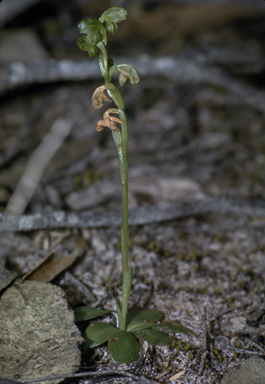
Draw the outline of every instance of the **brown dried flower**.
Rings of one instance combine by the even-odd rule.
[[[111,113],[118,114],[120,114],[119,113],[118,109],[113,108],[109,108],[103,115],[103,120],[99,120],[97,124],[96,125],[96,130],[99,131],[103,130],[105,126],[106,127],[107,127],[114,131],[118,132],[119,130],[117,123],[121,124],[123,122],[118,118],[110,115]]]
[[[111,99],[110,99],[106,96],[104,92],[104,91],[109,88],[105,85],[98,87],[94,92],[92,96],[92,106],[96,109],[98,109],[102,107],[103,105],[103,100],[111,102]]]

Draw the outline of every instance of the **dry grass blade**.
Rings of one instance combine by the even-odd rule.
[[[80,256],[80,252],[75,250],[72,254],[69,255],[57,254],[53,251],[46,256],[44,260],[31,271],[22,278],[25,280],[35,280],[43,282],[49,282],[60,273],[66,269],[73,264],[76,259]]]

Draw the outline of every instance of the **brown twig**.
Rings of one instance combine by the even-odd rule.
[[[237,197],[225,196],[218,196],[216,197],[209,197],[199,200],[190,201],[181,203],[165,203],[157,205],[145,206],[137,207],[129,210],[129,226],[166,222],[190,216],[202,215],[211,213],[216,214],[229,214],[250,216],[265,217],[265,203],[262,201],[255,201]],[[30,231],[49,228],[99,228],[116,226],[120,226],[120,210],[108,211],[103,214],[95,209],[90,211],[80,212],[69,212],[59,211],[48,214],[18,215],[10,215],[0,214],[0,232]]]
[[[128,372],[122,371],[115,371],[109,370],[111,371],[105,370],[107,371],[86,372],[64,375],[54,375],[46,376],[38,378],[26,379],[22,379],[19,381],[15,382],[9,381],[1,383],[1,381],[0,380],[0,384],[8,384],[29,383],[42,381],[47,380],[61,379],[72,378],[78,378],[87,377],[96,378],[105,377],[103,378],[112,377],[127,377],[132,379],[136,381],[137,383],[142,384],[154,384],[158,382],[152,379],[149,379],[143,376],[139,376]]]

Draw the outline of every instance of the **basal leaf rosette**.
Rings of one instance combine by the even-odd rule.
[[[114,360],[121,364],[135,361],[139,359],[140,344],[143,339],[151,345],[162,346],[167,346],[175,340],[174,335],[173,337],[163,331],[165,328],[175,333],[195,333],[189,329],[174,321],[163,321],[164,315],[161,311],[154,309],[148,309],[146,310],[138,310],[130,312],[127,315],[126,330],[121,330],[108,323],[102,322],[94,322],[87,327],[83,334],[86,341],[84,345],[84,349],[89,348],[93,348],[106,343],[110,353]],[[94,319],[114,311],[85,307],[75,308],[75,318],[77,322],[81,321]],[[117,306],[116,316],[120,312],[122,303],[116,298]],[[108,110],[112,113],[116,113],[118,110]]]
[[[106,28],[107,32],[114,34],[117,30],[118,28],[117,23],[118,23],[126,19],[127,15],[127,10],[121,7],[112,7],[103,13],[99,19],[100,22],[106,22]]]

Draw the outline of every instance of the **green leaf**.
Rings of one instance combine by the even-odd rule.
[[[105,314],[107,314],[113,312],[113,311],[108,310],[100,309],[84,306],[80,307],[79,307],[74,310],[75,316],[75,320],[76,322],[88,320],[93,319],[97,317],[99,317]]]
[[[130,312],[127,316],[127,325],[126,330],[128,331],[132,331],[147,328],[156,326],[157,327],[161,325],[156,323],[159,322],[163,320],[164,314],[160,311],[153,309],[149,310],[141,310]]]
[[[92,19],[83,19],[78,25],[78,26],[80,33],[84,33],[87,34],[87,40],[89,44],[94,45],[99,44],[102,40],[105,44],[105,30],[104,26],[100,21]]]
[[[121,301],[117,298],[114,298],[116,302],[116,309],[118,320],[118,326],[119,326],[122,320],[122,305]],[[117,134],[119,133],[120,135],[120,132],[117,132]],[[111,132],[114,133],[114,131]]]
[[[152,329],[145,329],[147,330],[142,330],[133,332],[136,337],[140,340],[143,338],[145,332],[145,335],[144,340],[146,340],[150,345],[165,346],[169,345],[171,342],[175,340],[174,338],[170,337],[167,333],[160,331]]]
[[[100,70],[103,75],[103,77],[106,76],[108,69],[108,67],[107,69],[105,63],[103,55],[100,51],[100,53],[98,57],[98,62]]]
[[[160,328],[166,328],[176,333],[193,333],[193,331],[186,327],[185,327],[178,323],[173,321],[165,321],[160,324],[159,325]]]
[[[140,348],[139,344],[134,335],[125,331],[119,331],[119,334],[111,338],[108,342],[108,348],[110,353],[114,360],[121,364],[124,363],[129,363],[138,360],[139,356]]]
[[[100,22],[104,22],[104,21],[108,23],[112,22],[114,23],[118,23],[126,19],[127,15],[127,10],[121,7],[111,7],[103,13],[99,19]]]
[[[120,132],[112,131],[113,138],[115,143],[118,150],[121,148],[122,138],[121,139],[121,134]]]
[[[110,57],[108,57],[108,59],[107,63],[105,62],[104,57],[102,53],[100,53],[98,57],[98,65],[99,63],[100,70],[103,75],[103,77],[106,77],[108,74],[109,68],[113,66],[114,63],[112,58]],[[100,49],[100,45],[98,45],[99,50]]]
[[[110,339],[116,337],[121,331],[109,324],[102,322],[97,322],[92,324],[88,327],[87,328],[83,334],[83,336],[86,340],[85,345],[84,343],[84,348],[93,348],[102,344],[106,342]]]
[[[159,324],[155,323],[141,321],[137,321],[139,322],[134,322],[133,324],[126,328],[126,329],[128,332],[132,332],[138,330],[143,330],[149,328],[157,328],[161,325],[158,323]]]

